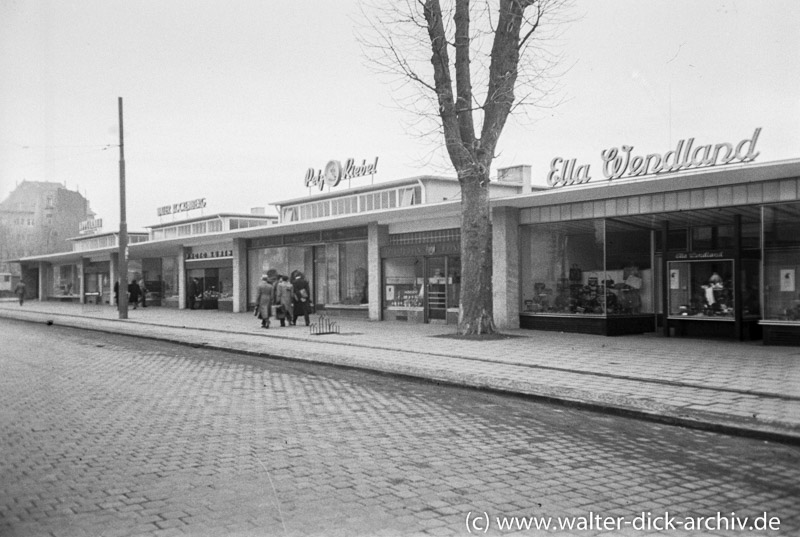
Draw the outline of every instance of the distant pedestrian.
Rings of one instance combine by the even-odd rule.
[[[146,296],[148,291],[147,290],[145,286],[145,281],[143,277],[139,280],[140,293],[141,295],[141,303],[143,308],[147,308],[146,301]]]
[[[286,326],[285,323],[287,319],[290,325],[294,325],[293,308],[293,286],[289,281],[289,277],[283,274],[275,286],[275,303],[279,306],[280,314],[276,317],[280,320],[281,326]]]
[[[114,300],[114,304],[117,305],[120,303],[118,302],[119,296],[119,281],[115,281],[113,288]]]
[[[272,300],[274,291],[273,286],[269,281],[270,278],[266,274],[262,276],[262,280],[258,285],[257,290],[255,316],[261,319],[261,328],[269,328],[271,311]]]
[[[18,295],[19,299],[19,305],[22,306],[24,302],[26,290],[26,285],[21,279],[16,286],[14,292],[15,295]]]
[[[305,321],[305,325],[309,326],[310,322],[309,315],[313,306],[309,284],[302,272],[297,271],[292,282],[293,290],[293,314],[292,323],[295,324],[299,316],[303,316]]]
[[[140,298],[140,289],[138,284],[135,279],[131,281],[128,287],[129,300],[129,304],[133,304],[133,309],[137,309]]]
[[[197,278],[192,278],[189,284],[187,295],[189,309],[194,309],[196,298],[199,288],[199,282]]]

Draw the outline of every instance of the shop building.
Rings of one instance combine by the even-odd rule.
[[[69,239],[72,244],[72,251],[45,255],[25,257],[17,261],[21,266],[23,277],[36,285],[28,286],[29,292],[42,301],[56,301],[86,304],[113,304],[113,286],[118,273],[119,232],[102,232],[96,227],[93,232]],[[128,282],[141,275],[141,263],[131,259],[128,266]],[[128,242],[131,246],[148,240],[148,234],[144,232],[128,232]]]
[[[239,237],[246,237],[248,295],[248,307],[254,302],[257,285],[261,275],[271,269],[287,275],[296,270],[303,272],[310,283],[316,309],[329,315],[350,316],[378,320],[457,323],[460,285],[460,184],[453,177],[421,176],[330,191],[274,204],[282,222],[272,229],[241,232]],[[530,189],[530,167],[520,166],[504,170],[490,186],[490,197],[512,196]]]
[[[800,265],[800,161],[755,164],[746,158],[742,164],[693,166],[675,173],[644,174],[556,184],[550,190],[493,201],[494,245],[502,244],[495,254],[495,314],[510,320],[515,310],[522,328],[614,335],[660,331],[665,336],[685,335],[750,339],[764,338],[764,343],[800,343],[800,290],[794,284]],[[518,267],[513,255],[502,255],[518,244]]]
[[[614,151],[604,151],[604,179],[592,178],[589,167],[555,158],[548,179],[551,188],[532,188],[530,166],[504,168],[490,185],[493,234],[494,315],[497,326],[614,335],[654,332],[664,335],[762,339],[769,344],[800,344],[800,292],[795,283],[800,264],[800,160],[755,164],[757,132],[741,143],[700,146],[690,154],[691,141],[662,156],[633,157],[621,173],[614,165]],[[262,274],[303,272],[310,283],[317,312],[375,320],[457,323],[460,290],[460,186],[455,178],[424,176],[347,188],[325,182],[322,173],[311,176],[321,188],[306,197],[275,203],[278,219],[261,215],[221,214],[154,225],[129,246],[132,269],[145,278],[152,303],[181,308],[217,308],[241,313],[252,309]],[[114,281],[116,238],[104,246],[103,235],[77,240],[73,252],[23,259],[23,264],[36,272],[47,298],[66,298],[77,287],[83,300],[99,289],[106,289],[105,273]],[[655,169],[671,157],[672,166]]]
[[[148,293],[149,304],[182,309],[218,309],[226,311],[238,311],[233,307],[238,284],[234,275],[238,259],[234,258],[234,241],[232,237],[240,230],[273,226],[277,221],[277,217],[263,214],[264,210],[257,208],[248,214],[234,213],[221,213],[195,217],[148,226],[150,240],[130,247],[130,257],[139,263]]]

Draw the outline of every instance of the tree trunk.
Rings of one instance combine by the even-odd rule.
[[[489,204],[489,173],[487,167],[484,172],[473,169],[460,176],[462,196],[461,227],[461,300],[459,315],[459,333],[463,335],[491,334],[497,331],[493,320],[492,301],[492,234]]]

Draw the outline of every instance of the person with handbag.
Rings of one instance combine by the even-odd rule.
[[[258,285],[257,290],[255,316],[261,319],[261,327],[266,329],[269,328],[271,311],[272,299],[274,291],[273,286],[269,281],[269,277],[265,274]]]
[[[310,322],[309,315],[313,306],[309,285],[302,272],[297,271],[292,283],[293,291],[293,314],[292,321],[295,325],[299,316],[303,316],[305,321],[305,325],[309,326]]]

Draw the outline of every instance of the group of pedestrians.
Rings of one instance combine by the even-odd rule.
[[[298,318],[303,317],[307,327],[310,323],[309,315],[313,307],[309,284],[302,272],[296,270],[292,272],[290,276],[280,275],[275,270],[270,270],[263,277],[257,288],[255,315],[260,319],[262,328],[269,328],[272,315],[279,321],[282,328],[288,322],[290,326],[295,326]]]
[[[133,305],[133,309],[137,309],[140,302],[143,308],[147,308],[146,297],[147,291],[143,277],[138,282],[134,278],[128,286],[127,292],[128,298],[128,306]],[[119,282],[115,281],[113,289],[114,295],[114,304],[119,305]]]

